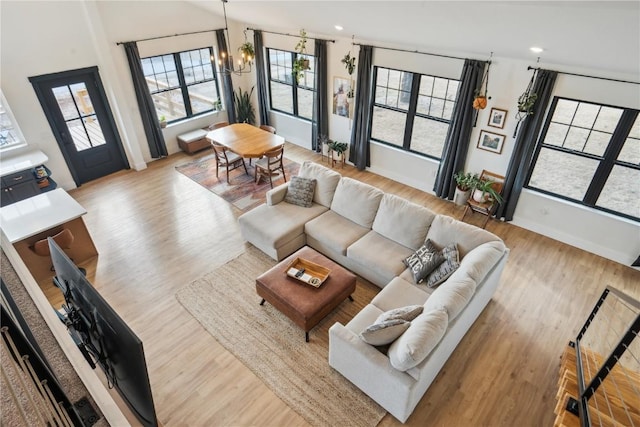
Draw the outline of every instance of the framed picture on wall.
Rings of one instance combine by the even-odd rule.
[[[478,142],[477,147],[484,150],[500,154],[502,150],[506,136],[488,131],[482,130],[480,134]]]
[[[350,79],[339,77],[334,77],[333,84],[333,114],[349,118],[350,113],[349,104],[350,99],[349,96],[352,92],[352,85]]]
[[[488,122],[488,126],[499,128],[501,129],[504,128],[505,123],[507,114],[507,110],[504,110],[496,108],[491,108],[490,114]]]

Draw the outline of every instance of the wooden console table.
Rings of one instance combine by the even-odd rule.
[[[15,248],[36,281],[40,282],[54,275],[50,257],[38,255],[31,248],[35,242],[61,232],[65,228],[70,230],[74,236],[74,242],[65,252],[78,265],[99,255],[82,217],[87,211],[63,189],[59,188],[0,208],[0,227],[8,240]]]

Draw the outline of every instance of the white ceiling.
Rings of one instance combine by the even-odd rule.
[[[330,38],[355,36],[356,41],[393,47],[484,59],[493,51],[495,56],[512,58],[535,62],[539,55],[541,64],[552,64],[572,68],[600,70],[640,80],[640,1],[402,1],[398,0],[376,1],[311,1],[229,0],[226,6],[228,18],[247,23],[250,27],[296,34],[302,27],[315,36]],[[218,14],[222,14],[222,0],[187,0]],[[540,46],[546,50],[540,55],[528,51],[530,46]],[[334,30],[336,24],[343,26],[343,31]]]

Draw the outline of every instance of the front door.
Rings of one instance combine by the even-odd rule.
[[[30,79],[60,148],[77,186],[95,179],[129,167],[98,72],[97,66],[83,69],[33,77]]]

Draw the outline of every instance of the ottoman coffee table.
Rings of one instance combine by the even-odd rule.
[[[305,246],[279,263],[256,279],[256,292],[262,299],[260,305],[267,301],[305,331],[305,341],[309,342],[309,331],[334,309],[348,298],[353,301],[351,294],[355,291],[356,279],[355,275],[310,247]],[[301,258],[320,265],[329,269],[330,273],[327,279],[318,287],[307,284],[287,275],[288,266],[296,258]]]

